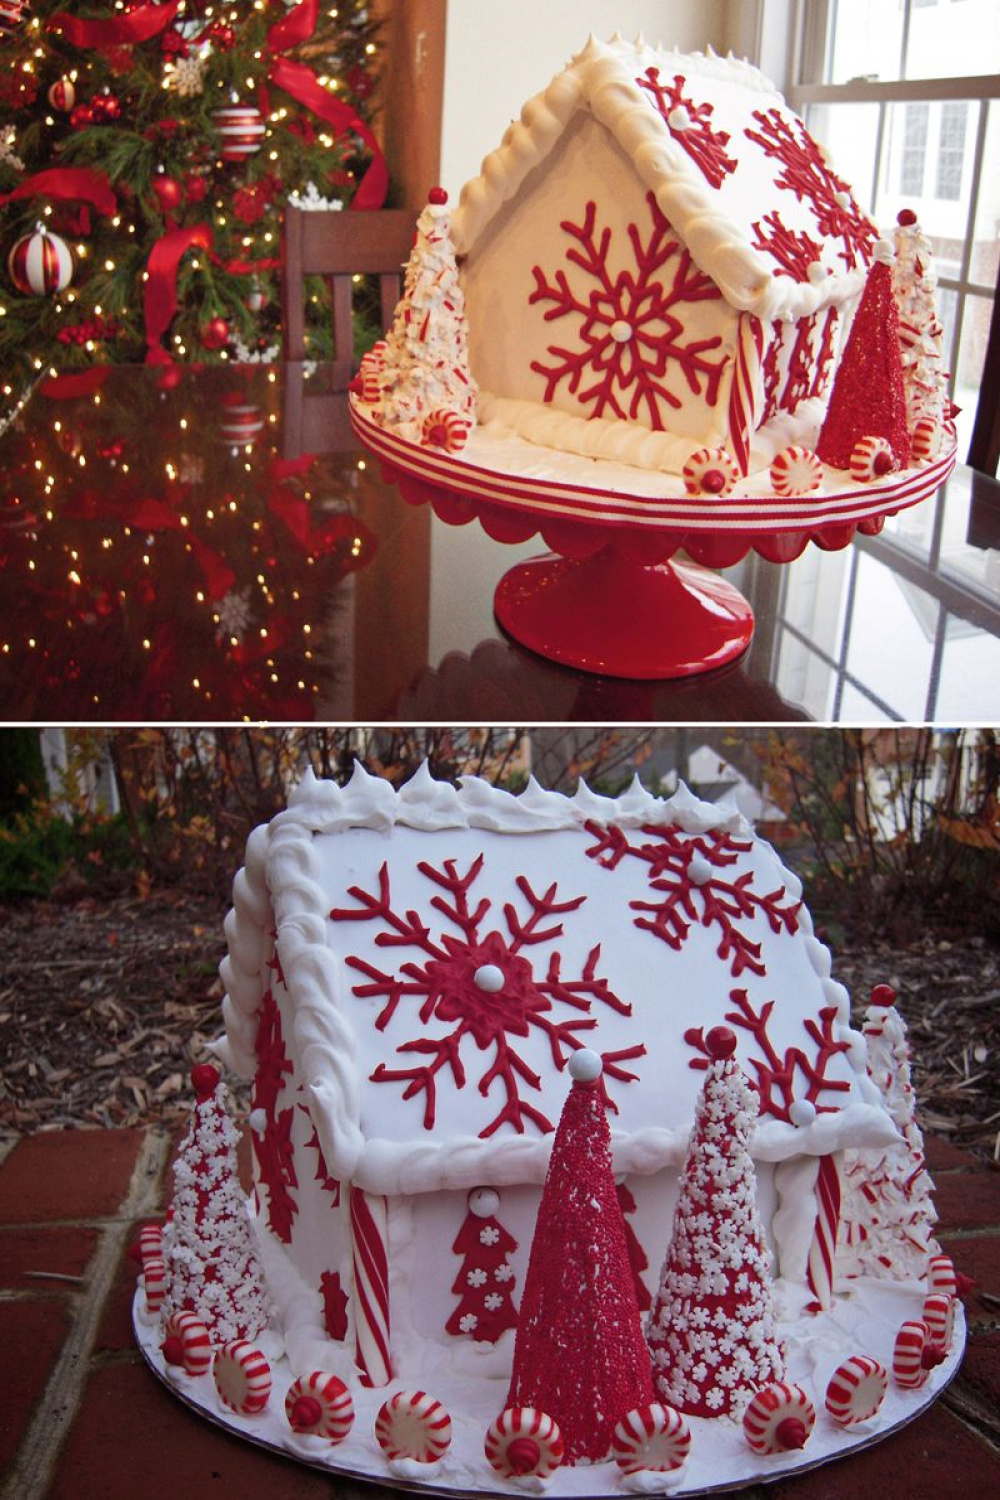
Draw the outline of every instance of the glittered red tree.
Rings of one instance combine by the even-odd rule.
[[[517,1310],[513,1302],[514,1272],[508,1258],[517,1248],[517,1243],[495,1216],[499,1207],[499,1196],[493,1189],[478,1189],[469,1194],[469,1210],[453,1246],[454,1252],[462,1257],[462,1265],[451,1289],[460,1299],[446,1324],[446,1332],[485,1342],[496,1342],[504,1331],[517,1326]]]
[[[606,1111],[598,1085],[602,1066],[597,1055],[584,1048],[572,1057],[568,1067],[575,1081],[566,1101],[554,1141],[531,1250],[506,1406],[541,1409],[554,1419],[562,1432],[567,1463],[602,1461],[608,1456],[616,1423],[630,1411],[653,1402],[649,1353],[644,1343],[624,1227],[615,1189]]]
[[[711,1030],[706,1040],[711,1059],[698,1105],[669,1246],[647,1330],[658,1397],[681,1412],[704,1417],[737,1414],[756,1388],[782,1378],[782,1358],[777,1338],[769,1259],[756,1203],[756,1176],[747,1145],[756,1112],[755,1096],[735,1060],[736,1036],[727,1026]]]
[[[818,456],[834,468],[849,469],[853,450],[862,437],[882,437],[889,443],[895,461],[890,467],[905,468],[909,460],[909,440],[900,350],[898,318],[890,271],[891,250],[882,258],[877,250],[835,377],[829,405],[816,449]]]
[[[218,1069],[208,1064],[194,1067],[191,1077],[197,1099],[190,1128],[181,1144],[174,1165],[174,1192],[171,1217],[163,1234],[163,1252],[166,1265],[166,1289],[163,1307],[164,1319],[183,1310],[194,1311],[207,1328],[213,1344],[255,1337],[268,1322],[269,1304],[253,1240],[252,1229],[237,1174],[236,1151],[238,1133],[226,1110]]]

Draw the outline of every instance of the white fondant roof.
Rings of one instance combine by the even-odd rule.
[[[577,111],[588,111],[608,130],[631,161],[645,188],[652,191],[662,212],[683,239],[698,267],[711,277],[731,305],[766,319],[793,319],[854,297],[863,287],[866,265],[845,265],[843,239],[822,233],[808,204],[774,182],[782,167],[744,134],[747,129],[761,131],[753,112],[775,110],[797,130],[800,123],[765,76],[746,61],[714,54],[682,54],[616,38],[605,44],[592,38],[543,92],[528,102],[497,148],[484,159],[480,174],[465,185],[452,220],[452,238],[458,255],[469,253],[500,208],[515,196],[525,179],[546,160]],[[678,74],[685,80],[685,92],[697,106],[712,104],[711,128],[730,135],[725,150],[738,164],[717,187],[712,186],[637,79],[654,67],[668,86]],[[818,243],[825,276],[815,285],[785,275],[774,258],[755,247],[753,225],[776,211],[784,228]]]
[[[790,1093],[801,1104],[814,1066],[823,1078],[816,1118],[790,1122],[762,1112],[753,1143],[757,1158],[773,1160],[896,1139],[893,1125],[866,1074],[864,1038],[850,1028],[847,992],[830,977],[830,955],[814,936],[798,882],[728,800],[706,805],[683,787],[668,801],[652,797],[637,781],[617,800],[580,788],[572,799],[530,783],[519,797],[466,777],[459,788],[433,780],[425,767],[400,791],[358,767],[346,788],[307,774],[284,812],[251,836],[227,925],[224,1061],[245,1077],[253,1076],[258,1013],[265,990],[281,981],[269,965],[275,940],[286,989],[284,1041],[303,1082],[329,1171],[378,1193],[542,1180],[552,1139],[531,1109],[555,1126],[570,1083],[565,1064],[575,1045],[605,1054],[616,1165],[622,1171],[650,1172],[683,1156],[703,1073],[690,1065],[701,1053],[688,1032],[731,1023],[736,994],[762,1023],[756,1034],[736,1024],[737,1056],[753,1081],[762,1063],[791,1060]],[[501,1029],[468,976],[482,961],[500,962],[506,983],[493,1005],[513,1005]],[[646,925],[666,899],[683,918],[676,946]],[[403,1095],[419,1069],[433,1063],[435,1123],[425,1127],[426,1086]],[[744,941],[760,944],[762,974],[739,966],[734,954]],[[704,877],[708,852],[708,884],[674,879],[697,856]],[[825,1024],[828,1037],[847,1046],[822,1064],[819,1042]],[[620,1064],[635,1080],[613,1078],[615,1053],[645,1049]],[[672,857],[658,872],[649,860],[670,846]]]

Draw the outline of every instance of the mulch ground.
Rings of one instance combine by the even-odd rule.
[[[7,936],[0,959],[0,1129],[28,1132],[83,1126],[125,1127],[155,1122],[174,1124],[187,1120],[190,1106],[189,1071],[221,1029],[219,962],[225,951],[222,927],[225,905],[209,897],[174,891],[145,896],[39,902],[0,908]],[[1000,1161],[1000,954],[980,938],[946,942],[927,937],[906,948],[877,943],[837,945],[833,972],[852,992],[857,1022],[873,985],[887,982],[897,990],[913,1043],[914,1073],[923,1127],[988,1160]]]

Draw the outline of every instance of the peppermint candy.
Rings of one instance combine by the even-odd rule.
[[[927,1280],[929,1288],[932,1292],[939,1292],[951,1296],[957,1296],[957,1279],[954,1264],[950,1257],[943,1255],[931,1256],[928,1261]]]
[[[164,1325],[164,1336],[161,1349],[168,1364],[182,1366],[188,1376],[199,1376],[208,1372],[212,1362],[211,1343],[207,1328],[193,1311],[183,1310],[167,1318]]]
[[[506,1408],[488,1428],[484,1446],[486,1458],[494,1470],[505,1477],[532,1475],[545,1479],[562,1463],[564,1444],[558,1424],[544,1412],[531,1408]]]
[[[163,1238],[163,1227],[158,1224],[143,1225],[139,1233],[137,1244],[138,1255],[144,1267],[148,1259],[162,1258]]]
[[[341,1442],[348,1434],[354,1422],[354,1407],[348,1388],[338,1376],[329,1372],[315,1371],[294,1381],[285,1396],[285,1412],[289,1424],[296,1433],[312,1435],[327,1439],[334,1444]]]
[[[628,1475],[644,1470],[659,1472],[673,1472],[682,1468],[688,1460],[691,1443],[690,1431],[682,1416],[671,1407],[655,1403],[646,1407],[633,1410],[620,1420],[613,1433],[612,1453],[620,1469]]]
[[[452,1426],[450,1416],[438,1400],[422,1391],[398,1392],[383,1404],[376,1418],[375,1437],[389,1460],[408,1459],[424,1463],[436,1463],[445,1453],[451,1444]]]
[[[888,1374],[883,1365],[870,1356],[856,1355],[848,1359],[836,1370],[827,1387],[825,1399],[826,1409],[836,1422],[843,1426],[850,1426],[868,1419],[876,1414],[884,1400],[888,1383]]]
[[[893,1356],[893,1376],[896,1384],[904,1388],[915,1389],[924,1385],[932,1369],[944,1359],[944,1353],[934,1343],[929,1328],[923,1320],[913,1320],[902,1323],[896,1338]]]
[[[869,483],[884,476],[898,467],[891,445],[883,437],[867,436],[860,439],[851,453],[850,466],[850,473],[853,480],[858,483]]]
[[[819,458],[809,449],[800,445],[791,445],[776,456],[770,468],[771,484],[776,494],[784,498],[811,494],[822,486],[823,470]]]
[[[954,1332],[955,1306],[955,1299],[943,1292],[934,1292],[927,1296],[924,1302],[920,1318],[927,1326],[933,1347],[946,1352],[951,1344]]]
[[[725,449],[720,447],[704,447],[692,453],[684,465],[682,472],[685,489],[689,495],[702,495],[718,498],[728,495],[740,478],[740,471],[735,461]]]
[[[911,437],[911,456],[921,462],[928,462],[937,456],[941,446],[942,434],[940,425],[933,418],[923,417],[916,420]]]
[[[743,1421],[744,1436],[755,1454],[770,1455],[802,1448],[808,1440],[816,1421],[815,1409],[809,1397],[800,1387],[783,1382],[774,1382],[758,1390],[746,1408]]]
[[[428,446],[440,448],[449,453],[458,451],[466,445],[470,429],[470,422],[452,410],[437,409],[427,415],[423,422],[421,432],[422,442]]]
[[[261,1351],[247,1340],[236,1340],[225,1345],[216,1352],[213,1367],[213,1376],[220,1399],[231,1410],[244,1415],[259,1413],[267,1405],[272,1385],[270,1366]]]
[[[143,1261],[142,1279],[147,1312],[157,1312],[163,1303],[166,1281],[166,1265],[161,1255],[151,1255]]]

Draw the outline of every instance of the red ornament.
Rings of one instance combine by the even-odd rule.
[[[912,210],[904,207],[897,215],[897,223],[902,227],[909,227],[917,223],[917,214]]]
[[[64,113],[69,113],[74,107],[76,96],[76,90],[73,81],[69,78],[62,78],[51,85],[47,94],[48,99],[52,107]]]
[[[235,31],[231,26],[223,22],[213,22],[208,28],[208,34],[215,42],[221,51],[231,49],[235,41]]]
[[[183,189],[181,183],[164,172],[159,172],[154,177],[152,183],[152,190],[156,196],[164,213],[171,213],[180,207],[183,201]]]
[[[199,173],[190,173],[185,180],[184,187],[187,203],[190,205],[202,202],[207,195],[208,189],[207,179]]]
[[[240,162],[260,150],[266,131],[262,116],[256,106],[234,104],[215,111],[212,117],[216,129],[221,139],[219,154],[223,161]]]
[[[818,458],[837,469],[850,469],[852,452],[861,437],[885,438],[901,468],[907,467],[910,454],[899,340],[899,321],[891,283],[890,265],[878,260],[873,263],[834,380],[829,406],[816,448]]]
[[[369,98],[373,90],[373,83],[371,77],[363,66],[356,64],[347,70],[346,80],[349,87],[357,98],[363,100]]]
[[[433,186],[428,193],[428,201],[431,205],[440,206],[447,204],[448,200],[448,195],[446,190],[440,186]]]
[[[211,1064],[201,1064],[194,1067],[191,1074],[191,1082],[196,1094],[199,1099],[211,1098],[220,1081],[221,1076],[219,1070]]]
[[[215,317],[201,328],[201,342],[205,348],[213,351],[221,349],[228,343],[230,336],[230,330],[227,321],[221,317]]]
[[[109,123],[119,119],[121,112],[121,105],[117,98],[108,91],[104,91],[94,97],[91,104],[94,123]]]
[[[90,104],[78,104],[71,109],[69,119],[71,127],[75,129],[85,129],[92,125],[95,119],[93,108]]]
[[[51,295],[69,286],[73,275],[73,259],[69,246],[58,236],[40,228],[35,232],[16,241],[8,258],[8,270],[10,278],[17,290],[27,295]]]

